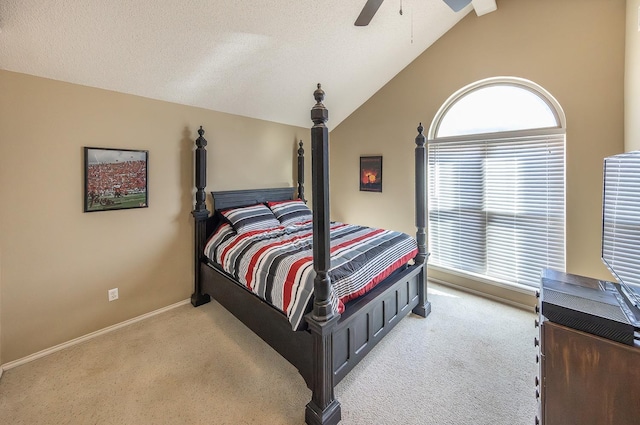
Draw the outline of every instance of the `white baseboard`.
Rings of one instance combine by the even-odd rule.
[[[132,324],[149,318],[189,303],[191,299],[187,299],[173,304],[113,325],[88,334],[35,353],[14,361],[0,365],[0,378],[2,375],[3,371],[19,366],[54,353],[105,334]]]

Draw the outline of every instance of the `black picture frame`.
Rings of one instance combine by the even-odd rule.
[[[377,192],[382,192],[382,156],[360,156],[360,191]]]
[[[83,206],[84,212],[91,212],[148,207],[148,151],[142,150],[89,147],[84,147],[84,177]]]

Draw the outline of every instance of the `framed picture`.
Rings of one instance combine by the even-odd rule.
[[[88,212],[148,207],[148,151],[138,150],[84,147],[84,212]]]
[[[360,156],[360,191],[382,192],[382,156]]]

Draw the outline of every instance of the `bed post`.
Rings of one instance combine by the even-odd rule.
[[[193,306],[197,307],[210,301],[210,295],[202,293],[201,259],[206,241],[206,222],[209,216],[209,212],[206,208],[206,196],[205,192],[206,180],[206,151],[207,141],[203,136],[205,132],[201,125],[198,131],[199,136],[195,141],[197,148],[195,152],[195,171],[196,199],[195,207],[192,213],[195,222],[194,255],[194,292],[191,297],[191,302]]]
[[[301,139],[299,143],[299,148],[297,152],[298,154],[298,177],[297,175],[298,180],[297,197],[305,203],[308,201],[304,197],[304,154],[303,143]]]
[[[415,193],[416,225],[417,229],[416,236],[418,247],[418,254],[415,258],[416,263],[424,265],[420,273],[418,294],[419,298],[418,304],[412,311],[416,314],[425,317],[431,312],[431,305],[427,298],[427,272],[426,261],[429,255],[427,251],[426,234],[425,230],[426,224],[426,168],[427,170],[426,138],[423,133],[424,129],[421,122],[417,128],[418,134],[415,139]]]
[[[330,219],[329,196],[329,141],[328,130],[325,124],[328,118],[328,111],[323,104],[324,92],[318,83],[314,96],[316,103],[311,112],[311,118],[314,124],[311,130],[312,158],[313,241],[313,261],[316,274],[314,282],[314,300],[313,311],[305,317],[313,339],[312,392],[312,400],[306,405],[305,420],[308,425],[333,425],[338,423],[342,417],[340,403],[334,398],[333,369],[333,343],[332,334],[340,315],[335,312],[330,302],[331,282],[328,272],[330,265]]]

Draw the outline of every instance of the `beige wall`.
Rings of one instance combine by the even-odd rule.
[[[4,71],[0,71],[0,239],[1,264],[0,283],[1,362],[6,363],[86,334],[189,298],[192,292],[192,266],[193,144],[198,126],[203,124],[209,144],[207,191],[292,185],[294,181],[296,139],[309,140],[309,130],[137,97]],[[89,213],[82,213],[83,168],[83,146],[149,149],[149,208]],[[120,300],[107,302],[107,290],[118,286]]]
[[[520,0],[516,1],[498,1],[498,11],[479,17],[471,13],[399,74],[331,133],[331,197],[333,217],[338,220],[392,228],[415,234],[414,215],[413,150],[417,124],[422,121],[426,132],[437,110],[451,94],[468,84],[487,77],[507,75],[528,79],[547,89],[562,105],[567,119],[566,172],[566,265],[569,272],[599,277],[609,277],[599,258],[602,172],[602,158],[624,150],[623,117],[623,93],[625,30],[625,3],[621,1],[597,0]],[[370,154],[383,154],[383,193],[358,192],[358,157]],[[430,276],[453,281],[452,276],[431,271]],[[522,294],[510,294],[515,302],[523,302]],[[504,294],[495,288],[483,288],[497,295]],[[330,110],[330,88],[327,86],[327,106]],[[457,281],[477,289],[480,285]]]
[[[627,0],[626,41],[625,88],[625,151],[629,151],[640,150],[640,29],[640,0]]]

